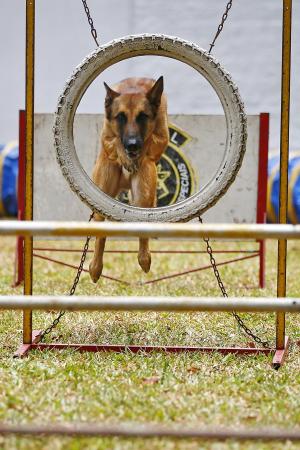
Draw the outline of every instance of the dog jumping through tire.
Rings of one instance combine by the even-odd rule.
[[[164,83],[162,75],[157,81],[147,78],[127,78],[111,88],[104,82],[106,92],[104,121],[101,133],[101,149],[95,164],[92,177],[95,184],[105,193],[115,198],[121,190],[131,190],[131,204],[138,207],[151,208],[156,206],[157,198],[157,171],[156,164],[167,147],[169,138],[166,95],[163,94]],[[103,254],[105,246],[105,238],[96,238],[94,254],[89,267],[90,276],[93,282],[97,282],[102,273],[103,265]],[[138,263],[146,274],[150,270],[151,258],[148,239],[140,238],[139,242]],[[99,222],[106,219],[99,214],[95,214],[94,219]]]

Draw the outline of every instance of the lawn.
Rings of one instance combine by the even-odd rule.
[[[22,315],[18,312],[1,312],[0,337],[1,342],[0,371],[1,380],[0,403],[0,420],[8,423],[51,422],[71,422],[80,421],[117,423],[121,421],[145,422],[194,426],[257,427],[275,426],[279,428],[292,428],[300,424],[300,349],[295,343],[300,337],[300,317],[295,315],[287,315],[287,333],[293,341],[287,361],[279,371],[272,369],[270,356],[240,356],[213,354],[188,354],[170,355],[163,353],[146,354],[80,353],[71,350],[60,352],[32,352],[23,360],[11,358],[21,340]],[[67,313],[51,336],[51,340],[70,343],[179,344],[220,346],[231,345],[244,345],[248,340],[229,313],[210,313],[174,314],[170,313]],[[163,275],[208,263],[208,255],[152,255],[152,269],[148,276],[142,273],[133,254],[106,254],[104,273],[132,282],[131,286],[102,279],[96,286],[90,280],[88,274],[83,274],[76,293],[80,295],[172,295],[211,296],[220,295],[212,270],[204,271],[144,286],[140,282]],[[194,440],[178,441],[167,439],[76,438],[42,438],[0,437],[0,449],[83,449],[181,449],[214,448],[272,449],[283,448],[277,443],[205,443]],[[276,296],[277,248],[275,242],[267,242],[267,286],[263,291],[257,288],[258,260],[254,259],[220,267],[220,271],[230,296]],[[34,258],[34,294],[67,294],[75,274],[74,270]],[[13,270],[14,238],[1,238],[0,294],[22,293],[22,288],[11,289]],[[243,320],[260,336],[274,345],[274,314],[242,314]],[[299,262],[300,244],[290,241],[288,257],[288,296],[299,297],[300,266]],[[205,249],[202,242],[151,242],[152,249],[170,248]],[[33,328],[42,329],[54,319],[56,314],[35,312]],[[78,264],[80,256],[75,254],[49,254],[70,264]],[[136,248],[136,242],[123,243],[112,241],[108,245],[109,249]],[[295,444],[286,442],[283,446],[288,449],[300,448]],[[72,241],[63,244],[77,248],[83,244]],[[46,245],[54,246],[63,245],[49,240]],[[244,243],[242,248],[254,248],[252,243]],[[222,261],[225,257],[217,254],[216,261]],[[212,246],[217,249],[222,246],[219,242]],[[227,247],[242,245],[226,243]]]

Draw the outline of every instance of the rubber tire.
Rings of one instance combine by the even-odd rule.
[[[154,34],[144,34],[120,38],[98,48],[83,60],[68,80],[64,90],[59,99],[55,115],[54,132],[54,142],[58,160],[63,174],[72,190],[79,196],[81,200],[93,210],[113,220],[121,221],[172,222],[185,221],[202,214],[217,202],[225,193],[234,180],[241,165],[245,151],[247,134],[246,118],[243,105],[238,90],[231,77],[209,53],[194,44],[176,37]],[[205,77],[217,94],[223,107],[227,126],[227,139],[223,159],[216,173],[202,189],[189,198],[170,206],[146,209],[130,206],[117,201],[104,193],[94,184],[82,167],[78,158],[74,144],[73,133],[73,125],[75,113],[79,103],[86,90],[96,77],[107,68],[120,61],[142,55],[156,55],[168,57],[181,61],[192,67]]]

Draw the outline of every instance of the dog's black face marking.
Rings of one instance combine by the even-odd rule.
[[[149,118],[149,115],[142,111],[137,115],[136,120],[136,122],[141,129],[146,127],[147,126],[147,122]]]
[[[121,111],[114,117],[116,122],[121,142],[122,142],[125,152],[130,159],[135,159],[139,157],[142,151],[145,137],[147,130],[147,122],[150,116],[143,111],[141,111],[135,115],[134,115],[129,118],[125,112]]]
[[[115,120],[116,120],[120,138],[122,143],[124,146],[125,149],[125,140],[124,138],[126,134],[126,130],[125,130],[128,120],[127,115],[123,112],[121,111],[116,115]]]
[[[122,137],[124,133],[124,129],[128,120],[128,119],[125,113],[123,112],[119,112],[116,116],[115,118],[117,122],[118,127],[120,136]]]
[[[143,140],[144,140],[146,133],[148,124],[149,116],[145,112],[141,111],[136,117],[136,119],[135,119],[139,129],[140,134]]]
[[[127,123],[127,118],[126,113],[122,112],[119,112],[116,117],[116,119],[119,125],[123,125]]]
[[[140,156],[143,149],[144,141],[144,131],[141,125],[138,124],[136,120],[132,119],[134,120],[130,123],[129,121],[127,126],[123,127],[122,133],[120,133],[122,143],[124,147],[126,155],[131,159],[136,159]]]
[[[139,124],[145,123],[149,117],[145,112],[141,111],[137,116],[136,118],[136,122]]]

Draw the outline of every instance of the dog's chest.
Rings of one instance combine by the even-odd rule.
[[[131,185],[131,178],[132,174],[127,170],[123,167],[122,168],[121,184],[122,188],[126,189],[130,189]]]

